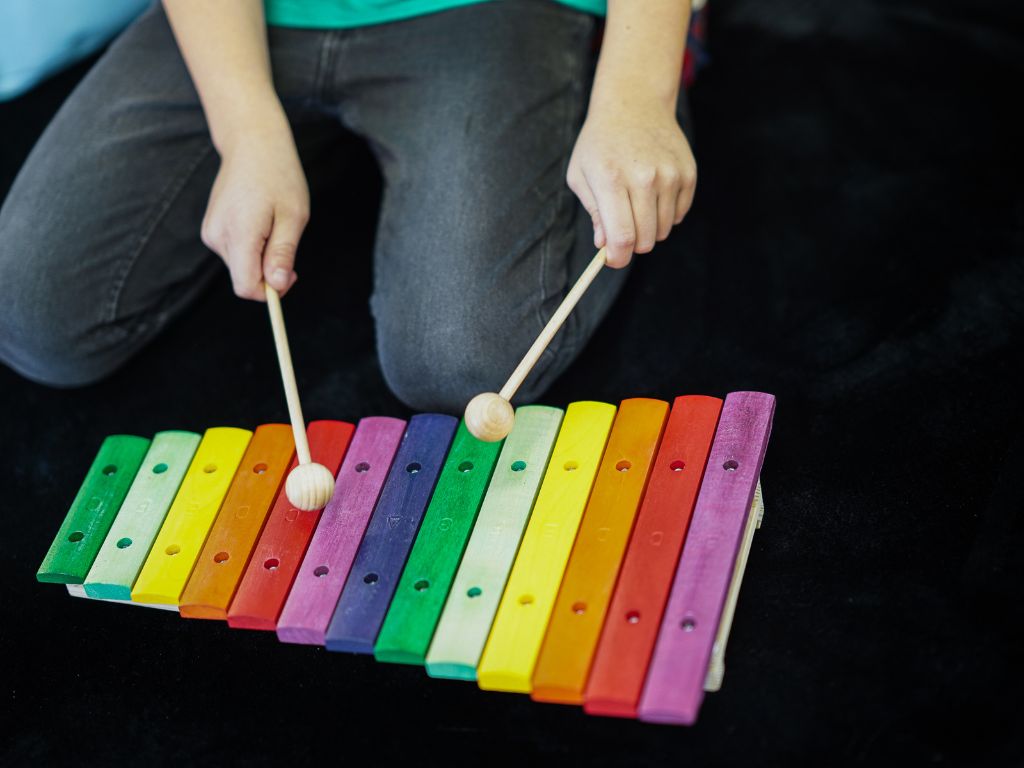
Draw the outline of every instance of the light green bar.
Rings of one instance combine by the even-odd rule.
[[[524,530],[546,469],[563,416],[563,410],[542,406],[524,406],[517,409],[514,428],[504,444],[464,556],[456,576],[426,658],[426,671],[433,677],[476,680],[476,667],[484,647]]]
[[[184,431],[164,431],[155,436],[124,502],[85,580],[84,591],[88,597],[104,599],[129,600],[132,586],[171,505],[201,439],[201,435]]]

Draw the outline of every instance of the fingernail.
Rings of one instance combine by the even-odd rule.
[[[285,269],[279,268],[274,270],[271,276],[272,282],[276,284],[277,287],[282,287],[286,286],[289,278],[289,273]]]

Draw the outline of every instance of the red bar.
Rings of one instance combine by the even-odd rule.
[[[275,630],[278,618],[319,520],[321,511],[299,511],[289,503],[285,494],[281,493],[269,515],[262,533],[254,548],[247,568],[227,614],[228,625],[235,628]],[[325,420],[310,422],[307,430],[312,460],[325,466],[336,476],[354,432],[354,425],[346,422]]]
[[[722,405],[721,399],[704,396],[682,396],[675,399],[620,573],[618,583],[607,613],[584,698],[584,708],[588,713],[608,716],[635,717],[650,660],[682,547],[694,508]]]

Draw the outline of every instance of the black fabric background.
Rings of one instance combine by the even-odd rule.
[[[763,477],[768,512],[752,553],[730,645],[724,690],[707,698],[697,727],[683,729],[588,717],[577,710],[426,678],[421,670],[276,643],[273,637],[143,610],[86,603],[33,580],[35,571],[103,435],[286,419],[264,307],[233,299],[226,278],[140,358],[104,384],[69,393],[40,388],[0,369],[4,586],[0,592],[0,762],[6,764],[223,763],[434,763],[646,765],[1022,765],[1022,594],[1021,466],[1024,462],[1019,372],[1024,361],[1024,193],[1021,186],[1022,17],[1017,2],[882,0],[714,0],[710,21],[712,64],[693,91],[701,184],[695,208],[677,235],[639,262],[619,303],[584,354],[543,401],[548,403],[752,389],[777,393],[778,411]],[[368,309],[369,257],[379,183],[368,155],[337,173],[364,182],[320,199],[300,258],[303,277],[286,307],[308,418],[407,413],[386,391],[375,357]],[[37,134],[84,70],[80,67],[0,110],[0,190],[5,191]],[[340,250],[333,245],[339,230],[353,243]]]

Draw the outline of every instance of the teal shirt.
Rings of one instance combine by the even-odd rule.
[[[309,28],[349,28],[399,20],[481,2],[488,0],[265,0],[267,23],[274,26]],[[606,11],[606,0],[553,0],[562,4],[589,13],[604,15]]]

